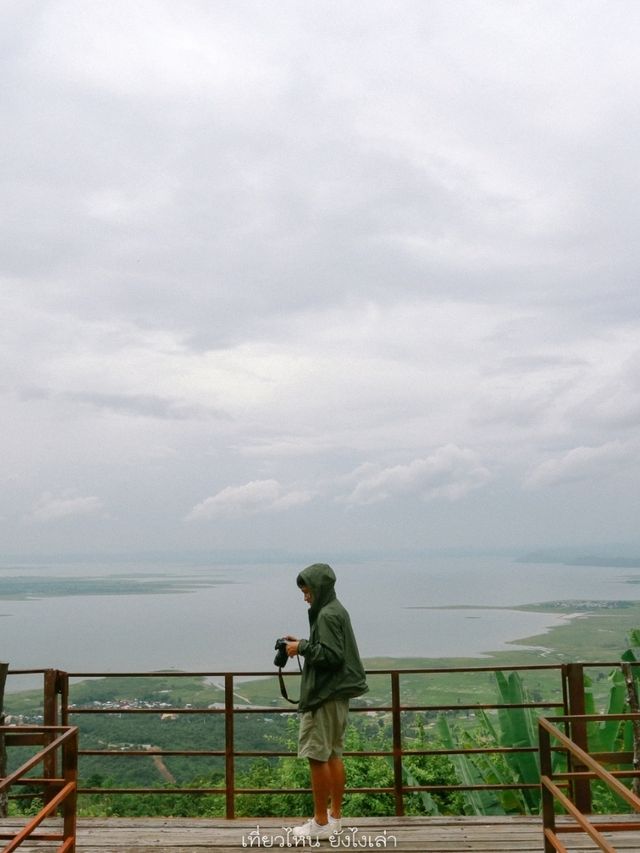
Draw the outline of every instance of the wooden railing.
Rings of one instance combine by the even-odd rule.
[[[640,830],[640,822],[601,820],[596,820],[577,805],[575,799],[559,787],[558,782],[590,784],[590,780],[598,780],[630,806],[636,812],[640,812],[640,798],[621,782],[621,778],[638,778],[637,770],[606,770],[603,763],[614,764],[629,763],[631,755],[610,753],[595,757],[576,743],[573,738],[557,726],[565,724],[571,731],[585,732],[589,723],[601,721],[640,721],[640,714],[627,713],[602,715],[569,715],[556,717],[551,721],[542,717],[538,721],[541,770],[542,804],[545,853],[566,853],[567,848],[560,839],[558,833],[585,832],[603,853],[615,853],[615,849],[604,836],[603,832],[611,832]],[[563,749],[567,755],[569,770],[553,771],[552,749],[556,745]],[[557,802],[564,811],[575,819],[576,824],[556,825],[555,806]],[[573,783],[568,790],[576,790]]]
[[[0,780],[0,794],[5,794],[14,786],[36,788],[42,793],[44,804],[37,814],[30,818],[26,826],[17,832],[0,832],[0,838],[8,842],[3,849],[3,853],[10,853],[20,847],[25,840],[59,842],[58,853],[74,853],[76,841],[76,815],[78,732],[77,727],[58,726],[0,726],[0,737],[4,742],[5,747],[28,746],[43,747],[8,776]],[[47,817],[62,811],[62,832],[35,832]],[[44,776],[39,778],[26,775],[41,763],[44,769]],[[58,777],[58,765],[61,773]]]

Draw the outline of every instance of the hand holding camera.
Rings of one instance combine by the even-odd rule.
[[[274,667],[283,668],[286,664],[289,657],[292,657],[298,653],[298,641],[295,637],[287,635],[285,637],[277,639],[274,647],[276,651],[276,655],[274,659]]]
[[[274,660],[274,666],[281,668],[285,666],[288,660],[287,648],[287,640],[284,638],[280,638],[276,640],[275,645],[276,654]]]

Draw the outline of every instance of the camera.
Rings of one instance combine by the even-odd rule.
[[[285,666],[288,660],[287,650],[286,649],[288,642],[285,638],[280,638],[276,640],[275,645],[276,654],[274,660],[274,666],[281,668]]]

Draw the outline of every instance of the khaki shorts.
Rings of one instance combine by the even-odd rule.
[[[344,745],[344,738],[347,722],[349,706],[349,699],[329,699],[316,709],[301,714],[298,744],[298,757],[312,759],[323,762],[335,757],[341,757]]]

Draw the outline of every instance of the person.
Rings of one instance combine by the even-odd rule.
[[[307,758],[309,762],[314,809],[313,817],[293,830],[294,838],[328,838],[341,831],[341,815],[346,776],[342,755],[350,698],[364,694],[368,689],[365,672],[358,649],[349,614],[337,597],[334,588],[337,576],[329,565],[320,563],[308,566],[299,573],[296,582],[309,606],[309,639],[299,639],[290,635],[285,636],[287,654],[291,657],[299,654],[304,660],[301,679],[299,709],[301,715],[298,742],[298,757]]]

